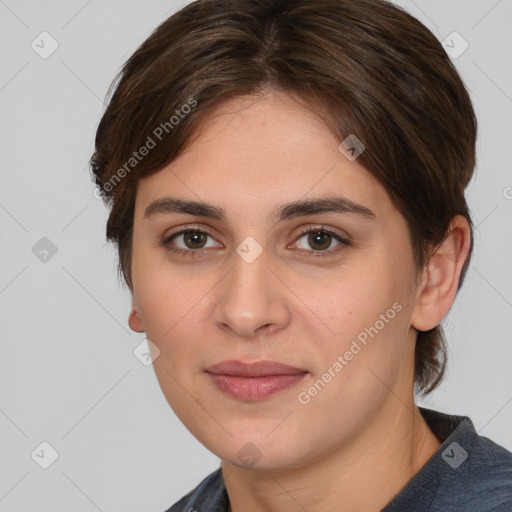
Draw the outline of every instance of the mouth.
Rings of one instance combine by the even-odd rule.
[[[246,363],[232,360],[219,363],[206,369],[208,375],[219,390],[235,398],[252,401],[260,401],[297,384],[309,373],[305,370],[273,361],[263,361],[255,363]]]

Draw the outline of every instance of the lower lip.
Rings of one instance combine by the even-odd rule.
[[[256,401],[263,400],[274,394],[293,386],[302,380],[307,373],[298,373],[300,374],[275,375],[256,377],[245,377],[221,374],[207,373],[219,389],[225,393],[234,397],[246,400]]]

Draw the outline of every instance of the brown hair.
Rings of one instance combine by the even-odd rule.
[[[214,107],[233,97],[275,90],[285,92],[297,98],[322,119],[340,142],[353,133],[367,146],[358,159],[384,187],[407,222],[417,268],[421,271],[433,250],[444,238],[454,215],[463,215],[473,227],[463,191],[471,179],[475,163],[476,121],[470,98],[458,73],[437,39],[423,24],[397,6],[383,0],[198,0],[188,5],[162,23],[128,60],[109,90],[110,100],[98,127],[91,165],[94,180],[110,210],[106,231],[107,239],[117,244],[120,276],[131,287],[131,247],[135,199],[138,179],[154,173],[176,158],[193,136],[200,122]],[[443,329],[439,326],[417,335],[414,379],[417,390],[427,394],[439,384],[445,370],[446,350]],[[459,288],[469,265],[470,252],[462,272]]]

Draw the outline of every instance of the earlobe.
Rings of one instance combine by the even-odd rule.
[[[144,332],[143,322],[137,307],[133,301],[132,303],[131,310],[128,322],[131,329],[136,332],[140,333]]]
[[[462,270],[470,249],[471,241],[471,233],[468,221],[463,216],[457,216],[452,219],[449,230],[443,242],[439,245],[430,258],[424,269],[421,283],[418,289],[417,301],[411,319],[411,325],[419,331],[427,331],[437,326],[449,311],[455,299]]]

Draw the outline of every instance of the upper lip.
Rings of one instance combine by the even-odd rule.
[[[306,373],[306,370],[294,367],[281,363],[273,361],[262,361],[251,363],[245,363],[241,361],[233,360],[229,360],[218,363],[207,368],[206,372],[216,374],[237,376],[250,377],[258,377],[274,375],[291,375],[295,374]]]

